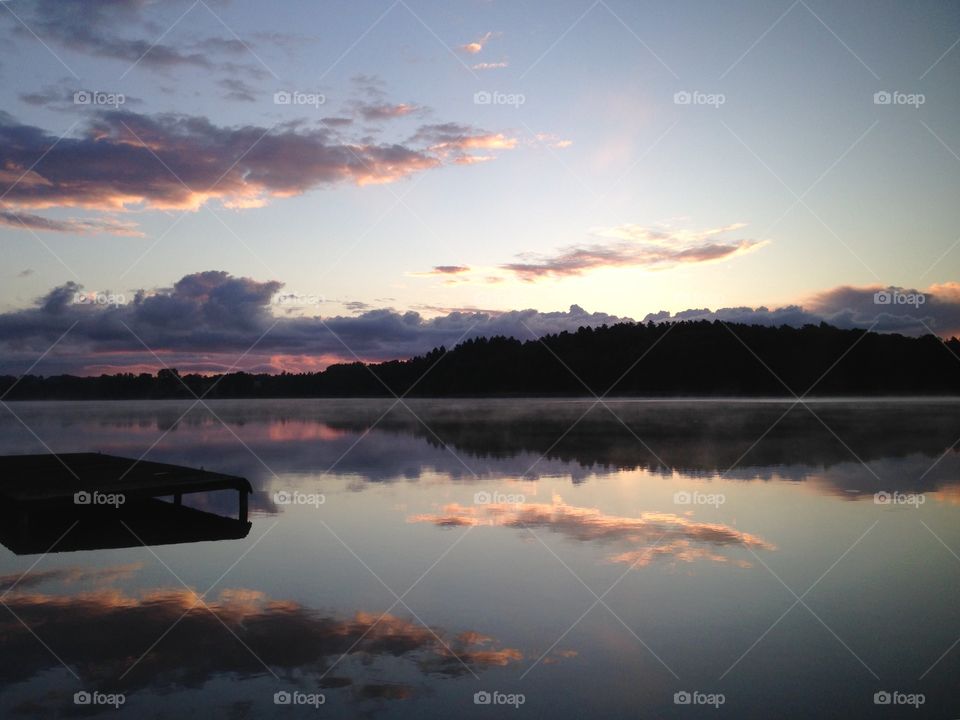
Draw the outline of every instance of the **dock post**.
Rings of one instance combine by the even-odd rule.
[[[239,521],[244,523],[247,522],[248,514],[248,492],[246,488],[239,488]]]

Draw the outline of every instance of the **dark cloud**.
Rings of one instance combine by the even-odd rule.
[[[187,47],[179,48],[159,38],[167,28],[145,21],[143,11],[153,4],[148,0],[35,0],[24,15],[26,24],[40,37],[74,51],[98,57],[113,59],[152,69],[162,69],[183,66],[211,69],[250,69],[233,64],[216,62],[212,55],[221,54],[237,54],[246,49],[243,42],[235,39],[214,37],[197,40]],[[173,3],[171,22],[190,6],[185,1]],[[149,37],[127,38],[116,30],[123,27]],[[19,24],[14,31],[23,36],[32,37],[31,32]]]
[[[57,346],[38,371],[49,373],[52,366],[79,371],[88,366],[97,366],[90,372],[109,371],[106,367],[157,366],[159,361],[144,349],[140,339],[172,365],[210,372],[226,369],[262,335],[260,342],[246,357],[242,368],[279,371],[285,366],[318,369],[332,361],[354,360],[351,350],[363,359],[378,360],[422,354],[437,346],[454,344],[462,338],[496,334],[525,337],[615,322],[621,318],[572,306],[568,312],[511,311],[497,314],[481,312],[455,312],[428,319],[417,313],[374,308],[355,316],[275,318],[271,308],[283,284],[234,277],[223,271],[208,271],[185,276],[171,288],[127,297],[125,305],[105,307],[74,302],[82,288],[72,281],[50,291],[32,308],[0,314],[0,344],[6,372],[31,362],[76,321],[80,321]]]
[[[345,308],[353,312],[360,312],[365,311],[371,309],[371,307],[368,303],[360,301],[349,301],[342,303]]]
[[[25,369],[70,327],[77,323],[46,358],[36,372],[112,372],[130,369],[155,370],[161,363],[143,347],[141,341],[163,358],[166,364],[197,372],[218,372],[228,369],[245,353],[240,369],[274,373],[285,369],[320,370],[330,362],[406,358],[442,345],[449,347],[468,337],[503,335],[521,339],[631,320],[599,312],[591,313],[576,305],[563,312],[454,310],[429,319],[417,312],[349,306],[360,314],[325,317],[286,314],[279,318],[281,282],[234,277],[223,271],[207,271],[185,276],[170,288],[128,295],[109,307],[75,300],[85,289],[72,281],[50,291],[33,307],[0,314],[0,371],[12,373]],[[670,315],[658,313],[643,320],[716,319],[770,325],[799,325],[828,321],[866,328],[879,319],[877,329],[924,334],[931,330],[945,336],[960,331],[960,285],[942,285],[929,289],[917,314],[864,304],[878,289],[841,288],[821,294],[811,308],[691,310]],[[841,301],[857,304],[842,308],[833,306]]]
[[[433,273],[440,274],[457,274],[470,271],[469,266],[450,265],[433,266]]]
[[[58,104],[67,102],[72,99],[70,91],[64,87],[47,85],[36,91],[21,93],[18,96],[21,101],[31,105],[40,107]]]
[[[20,174],[34,163],[57,139],[38,128],[17,124],[8,116],[0,116],[0,162],[6,201],[36,207],[63,205],[116,208],[137,202],[161,208],[197,207],[212,197],[233,203],[255,202],[264,195],[301,193],[314,186],[352,180],[360,184],[390,181],[438,165],[438,159],[398,145],[350,146],[328,143],[326,132],[284,130],[267,134],[266,128],[251,126],[236,128],[217,127],[204,118],[167,115],[150,117],[122,111],[99,114],[81,138],[63,138],[34,170],[13,186]]]
[[[804,306],[795,305],[772,309],[762,306],[756,308],[746,307],[689,309],[672,314],[664,311],[647,315],[643,321],[722,320],[727,322],[777,326],[783,325],[798,326],[823,322],[845,329],[873,327],[877,332],[896,332],[907,335],[922,335],[930,333],[945,336],[960,335],[960,283],[943,283],[922,291],[913,288],[893,287],[861,287],[841,286],[814,295]]]
[[[448,148],[335,141],[327,129],[298,129],[289,125],[273,130],[256,126],[220,127],[203,117],[168,114],[149,116],[122,110],[96,112],[80,136],[59,139],[37,127],[20,124],[0,110],[0,195],[15,209],[72,206],[120,211],[134,205],[162,209],[195,209],[214,199],[233,207],[258,206],[272,198],[299,194],[311,189],[348,181],[361,185],[393,182],[415,173],[441,166],[450,154]],[[490,138],[503,137],[477,130],[461,142],[481,146]]]

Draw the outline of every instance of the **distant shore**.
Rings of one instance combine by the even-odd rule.
[[[823,323],[800,328],[762,326],[700,321],[656,324],[625,323],[556,334],[525,341],[504,337],[470,339],[449,350],[441,346],[411,359],[368,363],[334,364],[319,372],[281,374],[234,372],[216,375],[182,374],[173,368],[162,368],[156,373],[125,373],[95,376],[0,376],[0,399],[9,400],[208,399],[394,397],[466,398],[581,397],[684,398],[799,398],[960,397],[960,340],[875,333],[859,329],[844,330]]]

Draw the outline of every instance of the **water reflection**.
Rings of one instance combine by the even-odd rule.
[[[325,613],[296,602],[270,597],[263,591],[241,588],[225,590],[209,600],[186,588],[156,587],[132,593],[114,586],[115,581],[131,579],[142,567],[137,564],[103,568],[74,568],[0,577],[9,613],[0,619],[4,653],[0,654],[0,683],[24,682],[61,665],[27,628],[34,628],[57,647],[57,653],[88,685],[109,687],[126,692],[200,686],[223,674],[247,677],[271,675],[321,688],[342,688],[357,685],[360,696],[400,699],[410,696],[412,688],[365,685],[352,675],[352,659],[360,659],[364,677],[377,674],[369,669],[390,659],[399,659],[426,677],[455,678],[518,662],[525,657],[520,650],[498,644],[493,638],[471,630],[450,632],[391,614],[357,611],[349,616]],[[37,593],[37,587],[57,583],[68,592]],[[77,592],[77,585],[95,586]]]
[[[497,711],[471,701],[476,691],[523,692],[528,698],[516,717],[689,717],[691,708],[673,704],[674,692],[693,689],[726,692],[727,704],[712,717],[871,717],[873,693],[884,689],[927,693],[926,712],[957,718],[954,678],[960,670],[956,592],[960,486],[960,402],[823,402],[809,410],[782,402],[611,402],[616,415],[587,401],[418,401],[391,409],[389,401],[220,401],[189,411],[187,402],[11,404],[22,421],[0,413],[0,453],[43,452],[38,437],[58,452],[98,451],[226,472],[252,481],[250,534],[220,543],[196,537],[181,544],[94,550],[83,554],[20,557],[0,552],[0,711],[4,717],[79,714],[69,699],[81,686],[123,690],[130,695],[121,717],[277,717],[272,693],[287,687],[328,693],[324,717],[493,717]],[[236,513],[236,494],[215,492],[190,498],[190,508],[220,515]],[[871,498],[878,491],[924,494],[923,505],[878,505]],[[282,489],[326,495],[324,504],[278,504],[273,496]],[[677,501],[697,496],[724,497],[715,504]],[[193,588],[218,587],[202,600]]]
[[[17,506],[0,510],[0,543],[18,555],[57,553],[187,543],[241,539],[247,536],[251,527],[245,516],[236,519],[156,499],[128,503],[121,508],[97,508],[61,503],[34,503],[26,507]]]
[[[716,548],[744,547],[753,550],[775,550],[774,546],[758,537],[723,524],[700,522],[671,513],[646,512],[637,517],[625,517],[606,514],[597,509],[572,506],[556,495],[550,503],[489,503],[467,506],[455,503],[443,506],[439,512],[415,515],[409,518],[410,522],[430,523],[442,527],[473,526],[499,526],[525,530],[543,528],[572,540],[617,546],[619,550],[605,559],[609,562],[642,567],[658,557],[687,563],[702,559],[723,563],[728,562],[728,557],[717,552]],[[736,562],[742,567],[750,567],[748,560],[741,559]]]
[[[812,409],[786,402],[609,401],[609,409],[584,400],[505,401],[409,401],[410,409],[384,400],[277,401],[221,401],[210,403],[213,412],[173,400],[143,405],[120,402],[13,404],[18,414],[59,452],[88,450],[137,455],[157,440],[149,458],[209,467],[250,478],[258,488],[267,489],[274,476],[331,474],[355,478],[358,483],[413,481],[432,474],[460,481],[483,477],[517,476],[529,479],[561,475],[576,483],[616,471],[641,470],[652,473],[757,480],[815,481],[827,492],[870,494],[882,489],[925,493],[960,480],[960,403],[953,401],[831,401],[810,404]],[[1,417],[0,452],[22,452],[23,443],[36,444],[13,416]],[[278,511],[267,496],[253,497],[253,509],[270,513]],[[247,447],[238,451],[238,436]]]

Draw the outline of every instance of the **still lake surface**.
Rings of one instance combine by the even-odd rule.
[[[252,482],[251,529],[244,539],[19,556],[0,546],[0,717],[50,717],[95,714],[123,717],[514,717],[577,718],[960,717],[960,403],[948,401],[821,401],[809,403],[712,401],[462,400],[248,400],[193,402],[10,403],[0,414],[0,454],[99,451],[243,475]],[[121,708],[74,705],[74,692],[95,690],[125,695]],[[188,498],[196,508],[235,514],[236,496],[226,492]],[[302,702],[323,705],[276,706],[276,692]]]

